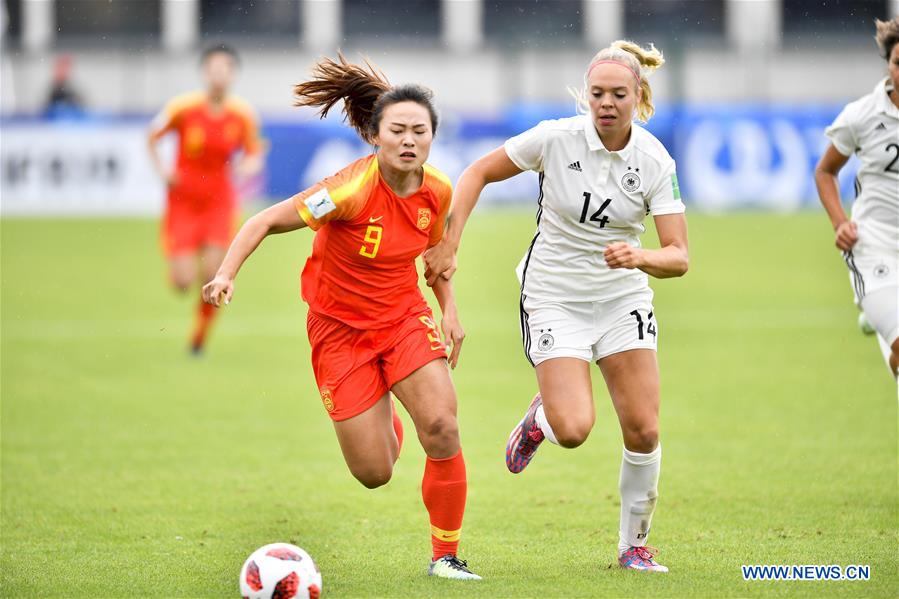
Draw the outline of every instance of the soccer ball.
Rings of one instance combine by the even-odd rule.
[[[239,584],[241,595],[246,599],[318,599],[322,589],[322,578],[319,569],[309,554],[297,546],[285,543],[274,543],[263,546],[252,553],[241,568]]]

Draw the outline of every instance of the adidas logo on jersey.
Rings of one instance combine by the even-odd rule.
[[[574,170],[578,172],[582,172],[582,169],[578,160],[574,162],[570,163],[568,166],[569,169]]]
[[[885,130],[886,128],[887,127],[883,124],[881,121],[875,129],[876,130]]]

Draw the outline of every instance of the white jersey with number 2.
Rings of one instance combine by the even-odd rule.
[[[861,163],[856,180],[856,197],[852,207],[852,220],[858,224],[860,247],[878,251],[899,251],[899,109],[891,101],[888,93],[892,88],[888,78],[879,82],[873,92],[847,105],[827,130],[826,134],[835,148],[844,156],[858,155]]]
[[[581,115],[564,119],[543,121],[533,128],[506,141],[504,148],[511,161],[521,169],[539,172],[540,194],[538,199],[537,232],[518,269],[523,295],[534,299],[566,302],[601,301],[621,297],[648,288],[648,276],[638,269],[609,269],[602,252],[610,242],[624,242],[640,248],[639,237],[644,231],[644,217],[682,213],[686,210],[680,197],[674,161],[661,143],[649,132],[634,123],[628,145],[616,152],[605,148],[589,116]]]

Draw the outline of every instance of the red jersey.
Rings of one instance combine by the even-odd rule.
[[[452,186],[449,177],[425,163],[422,185],[408,197],[398,197],[380,175],[376,154],[372,154],[357,161],[292,198],[299,215],[316,233],[311,254],[302,273],[302,296],[314,313],[335,319],[357,329],[374,329],[388,327],[413,312],[427,309],[427,304],[419,288],[415,259],[442,238],[445,220],[451,202]]]
[[[171,131],[177,132],[179,137],[176,170],[177,184],[179,195],[197,196],[211,200],[232,199],[233,195],[229,165],[232,155],[240,149],[251,155],[261,150],[258,121],[250,105],[238,97],[229,96],[219,110],[213,110],[207,94],[203,92],[194,92],[177,97],[170,101],[152,123],[152,134],[155,140]]]

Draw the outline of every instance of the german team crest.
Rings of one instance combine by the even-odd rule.
[[[320,391],[321,398],[325,408],[329,413],[334,411],[335,407],[333,401],[330,390],[326,388],[322,388]]]
[[[632,192],[637,190],[641,184],[641,179],[639,175],[635,172],[628,171],[621,179],[621,184],[624,190],[628,192]]]
[[[422,230],[426,230],[430,226],[431,220],[431,210],[428,208],[420,208],[418,211],[418,217],[417,224],[418,228]]]
[[[554,339],[552,335],[548,333],[541,335],[538,341],[538,348],[542,351],[548,351],[553,347],[554,343]]]

